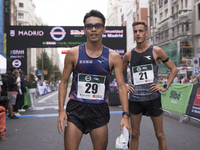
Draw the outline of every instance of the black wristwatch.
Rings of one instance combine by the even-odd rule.
[[[126,115],[129,117],[131,116],[129,112],[130,111],[127,111],[122,113],[122,118],[125,114]]]
[[[163,88],[167,88],[168,91],[169,89],[169,88],[167,84],[165,84],[164,83]]]

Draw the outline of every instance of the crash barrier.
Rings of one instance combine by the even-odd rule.
[[[40,95],[45,95],[46,94],[54,91],[58,89],[57,88],[53,86],[45,86],[47,87],[43,86],[37,86],[37,90],[36,88],[37,92],[36,97]],[[22,108],[27,109],[30,105],[31,107],[31,103],[29,95],[29,90],[26,86],[26,93],[24,93],[24,106],[23,104]]]
[[[37,91],[39,95],[43,95],[51,92],[56,90],[56,87],[52,86],[37,86]]]
[[[200,84],[171,84],[170,89],[165,92],[161,92],[160,90],[163,110],[171,111],[181,114],[179,121],[180,122],[182,123],[184,119],[194,119],[198,121],[200,121]],[[159,84],[159,86],[163,87],[163,84]]]

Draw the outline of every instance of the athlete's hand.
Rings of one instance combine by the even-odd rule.
[[[164,92],[168,89],[161,87],[158,85],[154,83],[149,86],[151,86],[150,90],[153,92],[161,91]]]
[[[130,135],[130,128],[129,117],[126,115],[124,115],[122,119],[120,124],[121,132],[122,134],[123,130],[123,126],[126,127],[126,128],[128,131]]]
[[[65,121],[65,126],[67,126],[67,115],[65,111],[63,110],[64,111],[59,111],[58,122],[57,126],[58,130],[58,131],[61,135],[61,129],[63,133],[64,132],[63,121]]]
[[[134,85],[132,83],[127,89],[128,92],[130,93],[134,93]]]

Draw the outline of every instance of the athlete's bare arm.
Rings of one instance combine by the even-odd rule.
[[[119,96],[122,107],[123,112],[127,111],[129,110],[128,105],[128,99],[127,88],[125,84],[122,70],[123,66],[121,56],[116,52],[112,50],[109,50],[109,65],[111,68],[110,67],[110,71],[113,67],[115,75],[117,81],[118,89]],[[123,126],[125,126],[128,130],[130,133],[129,117],[126,115],[124,115],[122,120],[121,121],[120,125],[121,127],[121,131],[123,130]]]
[[[177,68],[171,60],[169,59],[168,61],[164,63],[170,70],[171,72],[168,79],[166,83],[168,86],[169,87],[173,81],[176,76],[178,72],[178,69]],[[154,45],[153,51],[153,55],[157,65],[158,65],[159,61],[159,60],[164,61],[168,58],[168,57],[164,51],[164,50],[159,47],[155,46]],[[154,86],[154,85],[153,83],[152,85],[153,87],[150,89],[153,91],[157,91],[159,90],[164,92],[168,89],[162,88],[164,87]]]
[[[131,60],[131,51],[129,51],[126,53],[125,54],[123,58],[123,68],[122,72],[127,69],[127,67]],[[129,93],[133,93],[134,91],[134,86],[132,83],[128,88],[127,90]]]
[[[59,133],[61,133],[61,129],[64,133],[63,122],[65,119],[65,126],[67,126],[67,116],[65,112],[64,107],[67,92],[68,82],[69,78],[72,71],[75,67],[78,59],[78,47],[75,47],[69,50],[68,51],[65,57],[64,66],[63,72],[60,84],[59,85],[59,93],[58,97],[59,105],[58,111],[59,111],[58,121],[58,125],[57,125]]]

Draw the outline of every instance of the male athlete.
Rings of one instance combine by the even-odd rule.
[[[158,140],[159,150],[167,150],[167,145],[165,137],[163,130],[163,120],[161,100],[161,94],[158,92],[160,91],[164,92],[169,89],[169,87],[173,81],[178,71],[176,67],[163,50],[159,47],[153,46],[148,44],[146,40],[147,34],[147,24],[143,21],[137,21],[132,24],[133,28],[133,32],[135,41],[136,41],[137,45],[134,49],[128,52],[124,55],[123,62],[123,71],[130,62],[131,77],[132,83],[128,90],[130,94],[129,103],[129,110],[131,114],[131,127],[132,131],[131,136],[131,150],[137,150],[139,145],[140,125],[142,115],[146,115],[150,117],[153,123],[155,131],[155,134]],[[163,87],[157,86],[158,74],[158,65],[161,60],[171,71],[168,79]]]
[[[106,150],[108,141],[108,124],[110,117],[108,104],[109,82],[109,78],[111,70],[114,69],[115,74],[119,90],[119,96],[123,111],[123,117],[120,124],[121,132],[124,125],[130,132],[129,119],[128,104],[128,100],[127,89],[125,85],[122,70],[122,61],[120,55],[116,52],[102,45],[102,34],[106,31],[105,22],[105,18],[102,13],[96,10],[92,10],[86,14],[83,21],[84,23],[84,32],[87,38],[87,42],[84,44],[70,49],[67,53],[65,59],[65,64],[61,81],[59,88],[59,103],[58,130],[60,134],[62,129],[64,132],[64,136],[65,150],[78,150],[79,145],[83,134],[90,133],[93,145],[93,150]],[[68,80],[70,76],[71,72],[73,72],[73,77],[71,90],[69,96],[70,99],[67,105],[65,113],[64,104],[66,96],[67,90]],[[65,132],[63,126],[63,122],[65,119]]]

